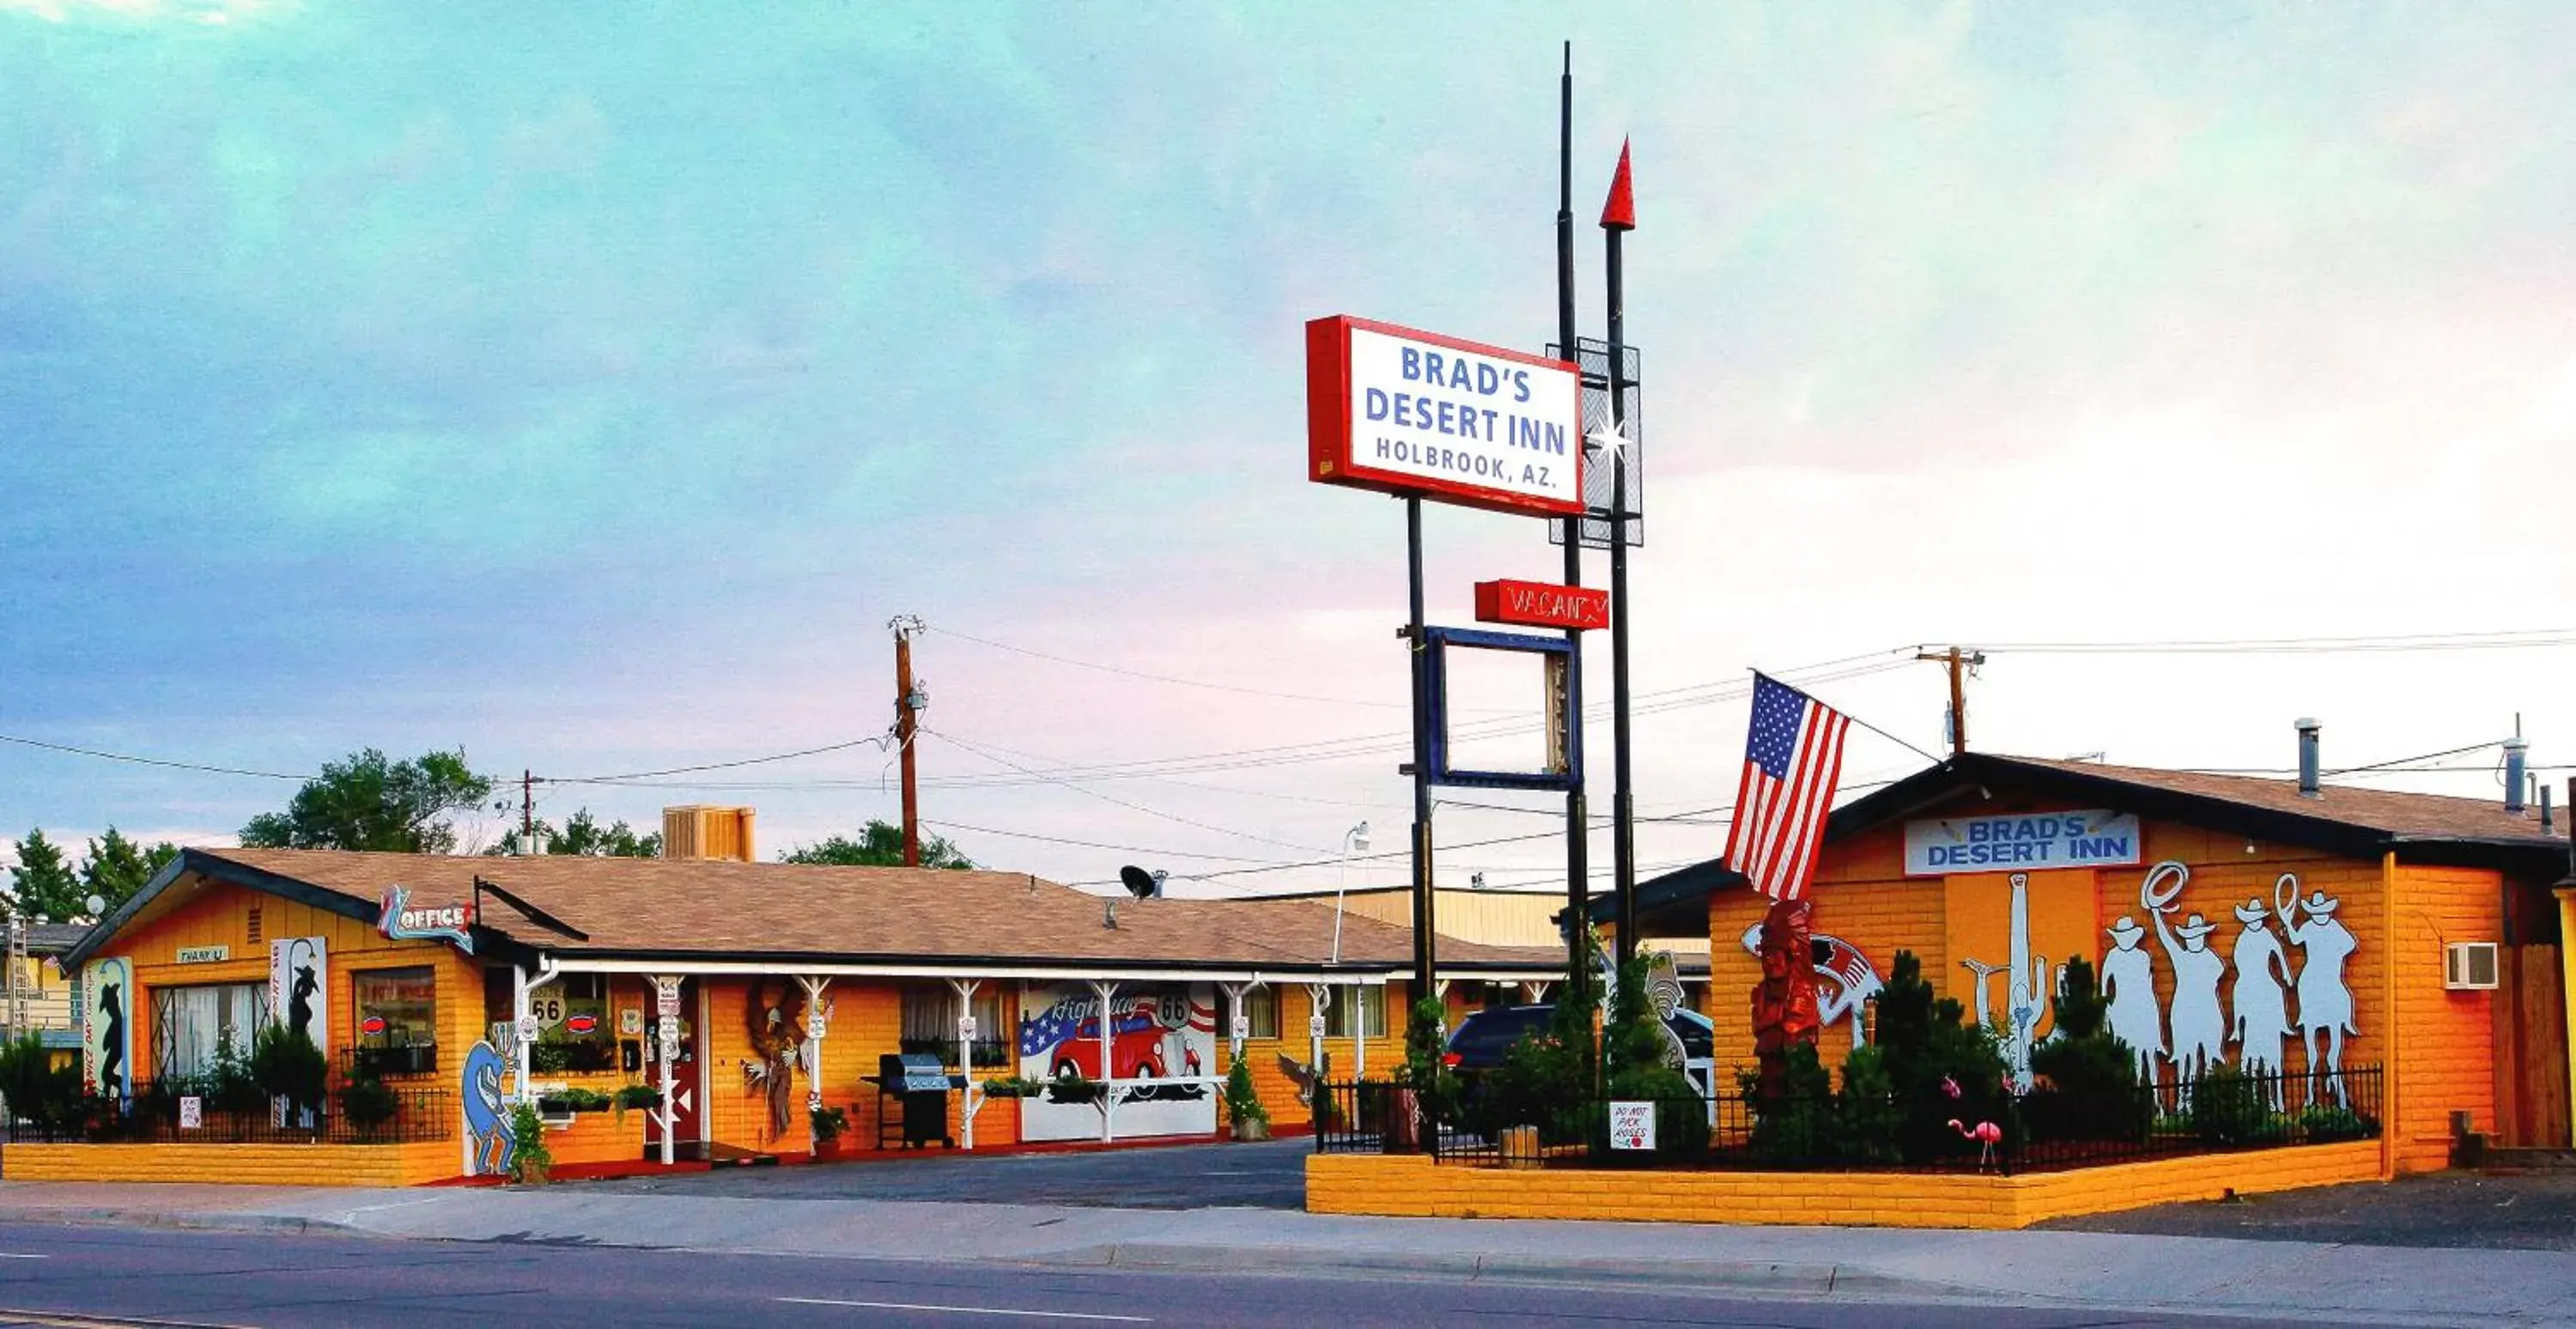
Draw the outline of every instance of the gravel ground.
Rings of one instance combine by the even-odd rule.
[[[2042,1226],[2064,1230],[2338,1243],[2369,1246],[2576,1251],[2576,1170],[2490,1175],[2456,1172],[2247,1197],[2238,1201],[2178,1204],[2048,1223]]]

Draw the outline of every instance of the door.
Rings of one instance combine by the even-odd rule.
[[[699,992],[695,979],[684,979],[680,985],[677,1021],[677,1053],[669,1068],[669,1105],[672,1110],[674,1156],[679,1159],[703,1158],[704,1112],[698,1008]],[[648,1018],[644,1043],[645,1083],[659,1087],[665,1083],[658,997],[648,997]],[[650,1160],[660,1157],[662,1135],[658,1114],[645,1114],[645,1153]]]

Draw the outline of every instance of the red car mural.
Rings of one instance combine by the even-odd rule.
[[[1093,1080],[1108,1078],[1126,1079],[1169,1078],[1172,1074],[1165,1051],[1167,1030],[1161,1021],[1158,1001],[1146,997],[1115,1017],[1111,1033],[1110,1047],[1115,1076],[1104,1076],[1100,1064],[1100,1031],[1098,1017],[1084,1018],[1055,1050],[1050,1074],[1061,1077],[1074,1073]],[[1183,1075],[1201,1076],[1202,1067],[1195,1050],[1183,1049]]]

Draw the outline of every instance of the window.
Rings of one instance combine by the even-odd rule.
[[[352,999],[356,1008],[356,1058],[361,1069],[377,1075],[427,1074],[436,1070],[435,975],[432,967],[417,967],[353,972]]]
[[[1241,1010],[1248,1020],[1248,1038],[1272,1040],[1279,1038],[1279,998],[1277,989],[1264,985],[1252,988],[1243,994]]]
[[[1386,1036],[1386,990],[1381,986],[1331,988],[1330,1004],[1326,1008],[1326,1036],[1332,1038],[1353,1037],[1352,1014],[1354,1010],[1360,1011],[1365,1038],[1382,1038]]]
[[[266,984],[168,986],[152,990],[155,1074],[164,1078],[197,1077],[210,1072],[227,1052],[233,1058],[247,1060],[254,1032],[268,1020]]]
[[[606,1004],[606,977],[598,974],[570,974],[529,992],[530,1012],[539,1022],[540,1033],[529,1054],[531,1073],[553,1074],[614,1070],[617,1059],[612,1018]]]
[[[908,1053],[936,1054],[952,1066],[955,1053],[958,1000],[955,990],[943,982],[937,986],[919,985],[906,987],[903,992],[899,1050]],[[971,1005],[977,1028],[971,1051],[975,1068],[1010,1068],[1012,1026],[1004,1011],[1004,995],[999,985],[988,982],[978,987]]]

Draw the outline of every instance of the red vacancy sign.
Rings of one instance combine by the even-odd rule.
[[[1609,620],[1609,603],[1607,591],[1576,586],[1509,580],[1498,580],[1475,583],[1475,615],[1479,622],[1584,630],[1607,628]]]
[[[1583,510],[1580,392],[1574,365],[1345,315],[1307,323],[1310,480],[1509,512],[1567,516]]]

